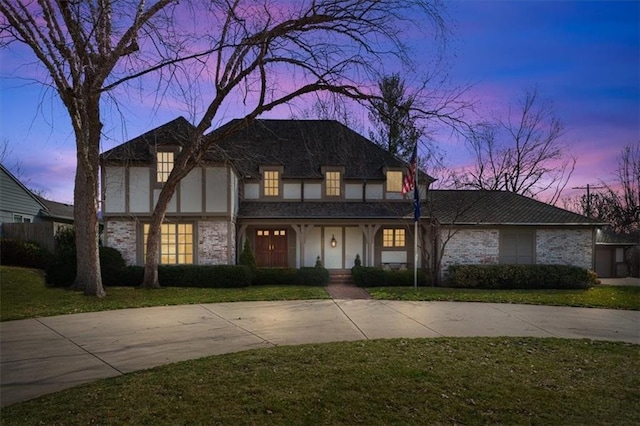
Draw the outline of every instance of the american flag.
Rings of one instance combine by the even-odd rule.
[[[414,190],[417,170],[417,143],[416,143],[409,163],[407,167],[407,172],[403,180],[402,193],[406,194],[413,190]]]

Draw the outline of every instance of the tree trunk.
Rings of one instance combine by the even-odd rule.
[[[181,178],[189,172],[193,167],[192,166],[184,172],[179,174],[172,172],[168,179],[164,184],[151,217],[148,235],[147,234],[146,256],[143,282],[140,287],[152,289],[160,287],[158,276],[158,270],[160,251],[160,232],[162,223],[164,220],[166,211],[173,195]]]
[[[83,290],[85,295],[103,298],[106,294],[102,284],[99,256],[99,233],[98,210],[99,191],[98,170],[101,127],[99,103],[97,99],[84,105],[84,110],[77,114],[72,114],[77,147],[77,163],[74,193],[74,221],[76,233],[76,249],[77,273],[72,289]]]

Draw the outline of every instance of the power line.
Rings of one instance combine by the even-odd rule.
[[[589,184],[585,185],[587,186],[581,187],[574,187],[571,189],[586,189],[586,196],[587,204],[586,213],[587,217],[591,218],[591,212],[590,193],[590,189],[603,189],[607,187],[603,186],[593,186]]]

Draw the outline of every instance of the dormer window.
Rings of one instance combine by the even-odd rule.
[[[327,171],[325,174],[325,186],[326,196],[333,197],[339,197],[341,194],[341,173],[338,171]]]
[[[263,173],[264,195],[268,197],[279,197],[280,175],[279,171],[275,170],[265,170]]]
[[[157,152],[156,157],[156,183],[165,183],[167,180],[173,168],[174,162],[174,152]]]
[[[403,175],[402,171],[394,171],[388,170],[386,173],[386,192],[395,192],[399,193],[402,191]]]

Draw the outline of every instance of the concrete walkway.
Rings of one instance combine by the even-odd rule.
[[[161,365],[211,355],[282,345],[400,337],[483,336],[525,336],[579,338],[622,341],[640,344],[640,311],[630,311],[505,304],[438,302],[411,302],[343,299],[276,302],[243,302],[130,309],[13,321],[0,323],[0,405],[4,406],[95,380]]]

